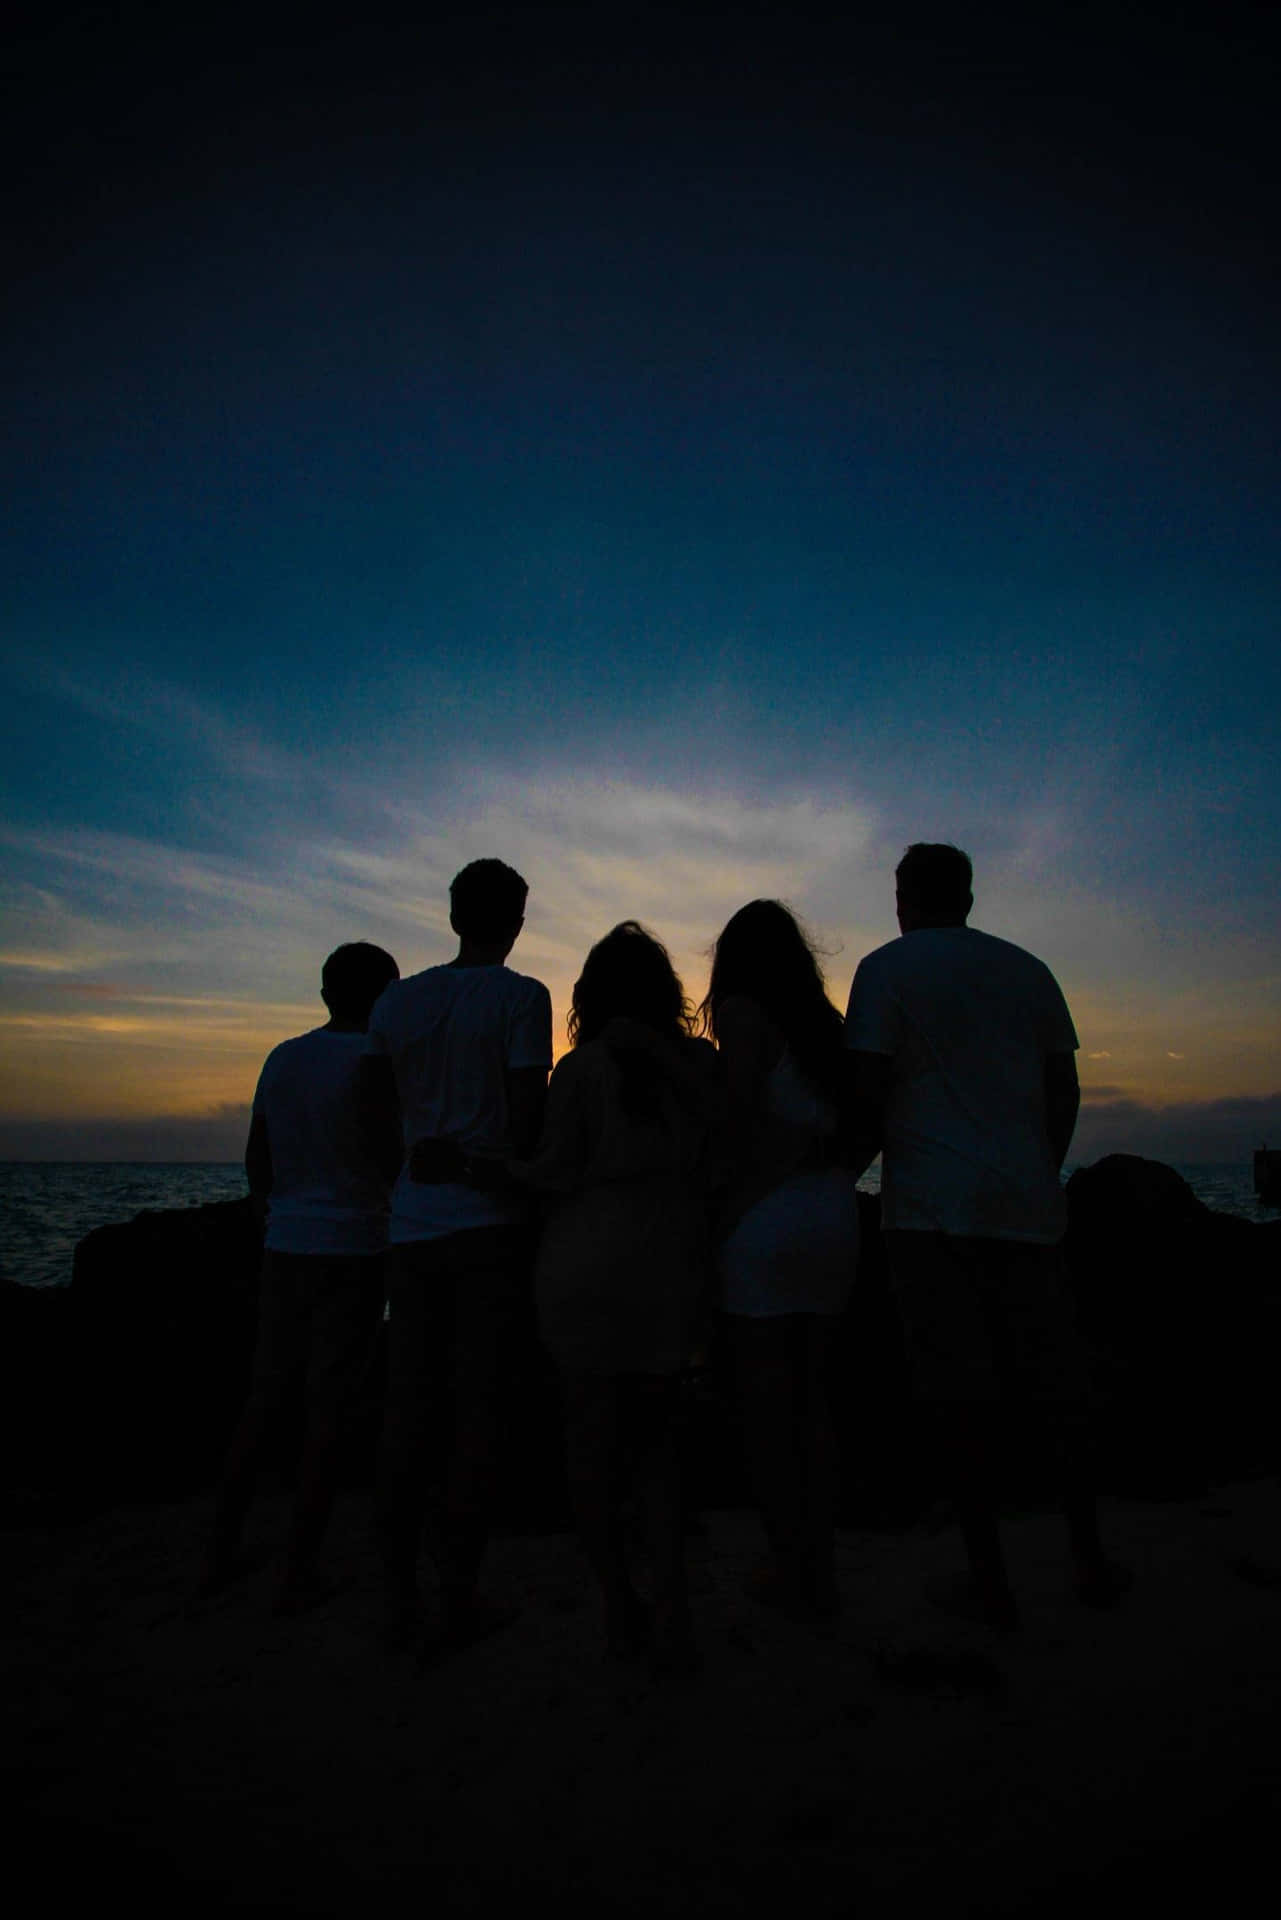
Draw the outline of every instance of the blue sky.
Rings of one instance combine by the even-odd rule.
[[[463,860],[492,851],[522,866],[533,892],[518,964],[549,979],[560,1021],[585,947],[623,915],[639,914],[669,941],[696,995],[717,928],[746,897],[778,893],[808,918],[841,1001],[860,953],[892,936],[892,865],[911,838],[955,838],[976,860],[976,923],[1032,946],[1056,969],[1077,1015],[1088,1100],[1080,1145],[1232,1158],[1281,1128],[1276,887],[1278,598],[1275,274],[1262,239],[1260,50],[1206,39],[1165,53],[1164,88],[1138,90],[1131,43],[1096,85],[1090,60],[1047,39],[959,67],[955,49],[879,37],[871,66],[834,99],[794,28],[774,23],[722,70],[713,33],[688,71],[660,43],[635,73],[594,42],[567,67],[532,40],[495,70],[461,27],[419,85],[420,44],[366,34],[194,70],[184,39],[94,42],[57,70],[64,123],[30,108],[26,272],[5,324],[5,637],[0,669],[0,1153],[235,1154],[262,1052],[313,1018],[320,959],[342,938],[377,938],[407,969],[447,957],[446,884]],[[57,63],[38,33],[28,47],[37,105]]]

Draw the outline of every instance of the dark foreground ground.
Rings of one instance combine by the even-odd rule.
[[[1170,1902],[1234,1912],[1272,1903],[1281,1797],[1281,1497],[1265,1480],[1170,1504],[1108,1504],[1109,1536],[1137,1577],[1123,1612],[1085,1613],[1066,1595],[1053,1518],[1031,1513],[1010,1519],[1011,1555],[1027,1610],[1022,1634],[1005,1643],[932,1612],[921,1583],[956,1564],[953,1536],[939,1527],[841,1537],[844,1620],[824,1636],[763,1613],[739,1592],[760,1545],[751,1515],[713,1511],[690,1549],[706,1670],[696,1682],[655,1689],[644,1672],[604,1662],[589,1594],[572,1541],[563,1536],[500,1539],[493,1553],[491,1590],[522,1608],[507,1632],[440,1667],[380,1654],[367,1496],[346,1495],[336,1520],[331,1565],[345,1583],[325,1609],[293,1622],[271,1618],[267,1566],[192,1618],[182,1608],[203,1531],[201,1503],[121,1510],[73,1527],[4,1534],[5,1588],[17,1629],[6,1638],[4,1747],[10,1912],[55,1915],[91,1902],[125,1914],[513,1913],[542,1905],[559,1914],[1064,1915],[1157,1911]],[[276,1494],[257,1511],[257,1539],[278,1537],[285,1503]]]

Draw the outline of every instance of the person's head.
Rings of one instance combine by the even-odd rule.
[[[779,901],[764,899],[750,902],[730,917],[715,944],[708,991],[700,1009],[704,1029],[716,1037],[719,1009],[729,997],[741,995],[755,1001],[777,1026],[803,1066],[825,1084],[832,1067],[833,1049],[840,1049],[841,1017],[828,999],[823,974],[814,949],[794,914]]]
[[[400,978],[397,963],[391,955],[376,945],[361,941],[341,945],[328,956],[322,967],[321,995],[333,1019],[341,1025],[365,1027],[374,1004],[387,986]]]
[[[954,845],[943,843],[915,843],[908,847],[896,870],[896,904],[901,931],[905,933],[929,927],[963,926],[973,905],[971,863],[967,855]]]
[[[486,858],[469,863],[455,876],[450,887],[450,924],[465,945],[510,951],[522,927],[528,891],[527,882],[513,869],[498,859]]]
[[[628,920],[616,926],[590,949],[573,991],[568,1027],[571,1044],[577,1046],[595,1038],[613,1017],[626,1016],[675,1038],[690,1032],[690,1011],[681,982],[662,943],[635,920]]]

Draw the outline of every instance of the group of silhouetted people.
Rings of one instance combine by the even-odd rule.
[[[770,1551],[750,1590],[798,1620],[828,1620],[840,1607],[833,1552],[838,1462],[828,1399],[828,1356],[859,1267],[858,1176],[882,1154],[882,1229],[917,1395],[933,1426],[967,1550],[968,1572],[932,1597],[999,1630],[1018,1623],[995,1513],[1001,1401],[1012,1392],[1034,1404],[1055,1444],[1077,1593],[1086,1604],[1110,1605],[1126,1583],[1100,1546],[1085,1438],[1086,1379],[1060,1262],[1065,1210],[1060,1174],[1079,1106],[1072,1020],[1050,970],[1024,950],[969,927],[971,863],[955,846],[917,843],[896,868],[899,937],[861,961],[844,1020],[828,998],[813,946],[780,902],[756,899],[732,916],[716,941],[707,994],[695,1012],[661,942],[634,920],[617,925],[589,951],[573,990],[568,1051],[552,1073],[552,1010],[547,988],[505,964],[524,923],[527,883],[498,859],[470,863],[449,889],[456,957],[402,981],[392,956],[362,941],[336,949],[321,973],[328,1023],[275,1048],[262,1069],[245,1157],[251,1191],[266,1207],[265,1247],[253,1380],[218,1492],[206,1587],[231,1578],[256,1474],[291,1385],[306,1373],[306,1430],[277,1608],[298,1611],[325,1594],[317,1558],[341,1469],[345,1419],[387,1312],[387,1380],[376,1494],[389,1645],[412,1645],[423,1629],[418,1563],[425,1538],[440,1579],[446,1642],[462,1646],[502,1623],[477,1584],[499,1475],[505,1357],[532,1289],[540,1337],[562,1380],[567,1474],[579,1538],[600,1588],[608,1647],[678,1672],[695,1664],[684,1564],[676,1388],[720,1312],[726,1315],[744,1454]],[[640,1497],[650,1570],[644,1597],[628,1565],[623,1493]]]

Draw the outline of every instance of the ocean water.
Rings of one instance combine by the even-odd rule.
[[[0,1277],[32,1286],[55,1286],[71,1282],[74,1245],[95,1227],[129,1220],[143,1210],[171,1209],[243,1197],[249,1190],[241,1163],[0,1162]]]
[[[143,1209],[169,1209],[238,1198],[248,1191],[241,1163],[82,1163],[0,1162],[0,1277],[35,1287],[70,1283],[75,1244],[96,1226],[128,1220]],[[1177,1169],[1206,1205],[1253,1220],[1275,1219],[1278,1210],[1261,1207],[1254,1197],[1250,1164],[1179,1165]],[[878,1190],[879,1166],[859,1181],[866,1191]]]

